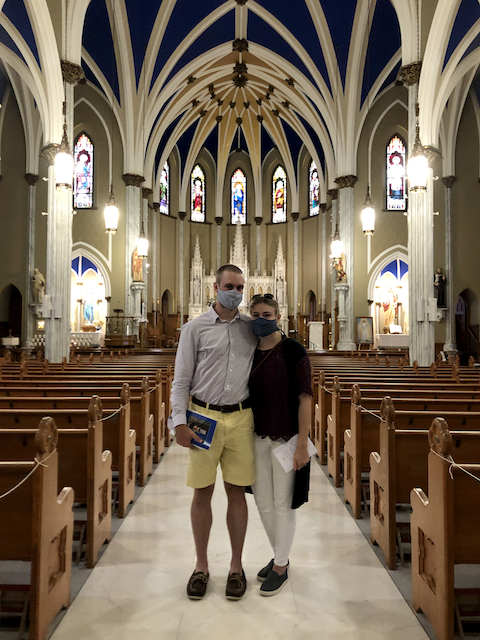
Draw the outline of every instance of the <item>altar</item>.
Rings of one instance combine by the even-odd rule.
[[[410,344],[410,339],[409,334],[375,334],[374,345],[374,349],[408,349]]]

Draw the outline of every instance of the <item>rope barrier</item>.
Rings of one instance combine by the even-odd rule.
[[[123,408],[127,406],[128,406],[129,403],[128,403],[124,405],[120,405],[120,406],[117,410],[110,414],[104,417],[99,420],[101,422],[105,421],[113,417],[119,413],[120,413]]]
[[[480,478],[472,473],[466,469],[461,465],[455,462],[451,454],[447,457],[446,457],[438,453],[433,449],[430,449],[436,456],[449,463],[449,473],[451,478],[454,479],[453,470],[454,468],[458,469],[462,471],[467,475],[468,475],[480,483]]]
[[[46,457],[44,461],[40,461],[36,458],[33,460],[37,463],[30,472],[20,481],[16,485],[6,492],[0,496],[0,500],[5,498],[12,493],[28,480],[33,474],[39,466],[49,467],[45,463],[53,454],[56,450],[56,449]]]

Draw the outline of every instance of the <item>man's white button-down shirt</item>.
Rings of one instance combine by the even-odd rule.
[[[240,403],[248,397],[248,381],[255,349],[258,339],[250,329],[251,317],[239,313],[229,322],[220,318],[212,305],[208,312],[185,324],[181,331],[181,336],[175,362],[175,372],[171,396],[173,427],[186,423],[186,413],[189,397],[193,396],[209,404],[230,405]]]

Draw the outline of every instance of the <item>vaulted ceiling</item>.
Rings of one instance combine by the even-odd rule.
[[[175,148],[187,173],[203,146],[208,148],[220,170],[226,165],[231,148],[239,145],[250,153],[253,172],[258,175],[265,156],[275,144],[284,159],[288,173],[294,175],[301,146],[305,146],[323,173],[349,173],[354,163],[359,134],[369,106],[398,79],[399,67],[417,59],[418,45],[430,70],[431,91],[440,101],[441,114],[456,85],[467,74],[475,92],[480,90],[480,83],[476,77],[480,56],[480,3],[476,0],[137,0],[0,0],[0,56],[11,79],[13,70],[25,79],[36,101],[41,103],[41,92],[35,94],[36,77],[49,75],[42,55],[43,21],[50,17],[58,41],[65,37],[78,41],[87,81],[109,104],[113,102],[124,145],[126,170],[143,171],[153,176]],[[417,45],[416,15],[418,7],[428,28],[423,28]],[[66,17],[66,30],[61,29],[62,16]]]

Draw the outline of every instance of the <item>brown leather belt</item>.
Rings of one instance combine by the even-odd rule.
[[[219,405],[209,404],[196,398],[197,397],[192,397],[192,403],[203,408],[208,408],[209,410],[218,411],[224,413],[229,413],[237,411],[241,409],[246,409],[251,407],[251,402],[250,398],[248,398],[242,402],[237,404],[231,405],[225,405],[221,406]]]

